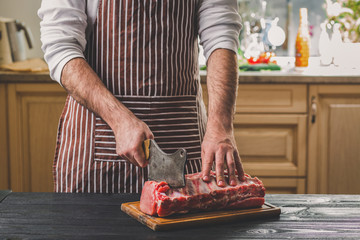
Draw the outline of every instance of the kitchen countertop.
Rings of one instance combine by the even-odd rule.
[[[0,191],[0,239],[7,239],[131,239],[239,239],[267,239],[300,238],[310,239],[323,238],[343,239],[347,238],[360,239],[360,195],[322,195],[270,194],[266,195],[266,201],[281,208],[282,212],[279,218],[272,219],[254,220],[246,222],[236,221],[229,223],[164,232],[155,232],[128,216],[120,210],[121,203],[139,200],[139,194],[88,194],[32,193],[13,193]]]
[[[318,71],[314,69],[302,72],[297,72],[293,70],[285,71],[274,71],[252,72],[239,72],[239,83],[278,83],[301,84],[360,84],[360,70],[357,71],[353,70],[348,71],[329,67],[328,68],[324,67],[324,69],[318,67]]]
[[[360,69],[346,69],[333,66],[323,67],[315,67],[309,68],[301,72],[297,71],[293,68],[285,68],[280,71],[255,71],[239,72],[239,83],[242,84],[266,83],[293,84],[360,84]],[[206,83],[206,71],[200,71],[201,81]]]
[[[50,78],[49,73],[50,72],[20,72],[4,71],[0,71],[0,83],[42,83],[47,82],[54,83],[54,81]]]
[[[239,72],[239,83],[242,84],[266,83],[293,84],[360,84],[360,70],[356,69],[339,69],[335,67],[325,67],[321,68],[313,68],[301,73],[291,69],[286,71],[274,71],[252,72]],[[29,73],[25,72],[20,72],[0,71],[0,83],[55,83],[50,77],[48,72]],[[206,71],[200,71],[201,81],[202,83],[206,83]]]

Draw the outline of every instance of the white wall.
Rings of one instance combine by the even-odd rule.
[[[37,11],[40,7],[41,3],[41,0],[0,0],[0,17],[14,18],[22,22],[31,29],[33,37],[34,42],[33,43],[33,49],[27,50],[27,57],[30,58],[38,57],[43,58],[43,53],[41,49],[40,34],[40,20],[37,15]]]

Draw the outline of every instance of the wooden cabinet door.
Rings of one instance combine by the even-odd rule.
[[[252,175],[263,177],[304,177],[306,173],[306,120],[307,116],[304,114],[299,115],[289,114],[236,114],[234,121],[234,133],[240,155],[246,172]]]
[[[55,83],[47,84],[9,84],[8,89],[8,112],[9,136],[10,174],[11,190],[16,191],[43,192],[53,191],[53,186],[52,167],[55,150],[58,122],[65,102],[66,96],[65,90]]]
[[[360,194],[360,95],[360,86],[356,85],[315,85],[310,87],[309,97],[310,107],[317,107],[315,122],[312,122],[312,116],[309,117],[309,138],[308,145],[309,153],[308,157],[309,161],[308,174],[308,193],[327,193]]]
[[[0,190],[3,189],[8,189],[10,188],[9,181],[9,168],[8,147],[8,143],[7,136],[8,138],[7,117],[7,102],[6,95],[7,97],[6,85],[4,84],[0,84]]]

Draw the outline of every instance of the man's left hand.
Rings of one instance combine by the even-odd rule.
[[[224,174],[225,166],[227,166],[229,180],[228,184],[232,186],[237,185],[235,169],[237,171],[238,177],[240,181],[244,179],[244,172],[240,157],[237,148],[233,132],[233,129],[229,130],[226,130],[221,127],[212,127],[208,125],[204,138],[202,145],[201,158],[202,156],[202,177],[205,182],[210,181],[210,172],[214,162],[215,162],[216,175],[217,179],[217,185],[221,187],[226,186]]]

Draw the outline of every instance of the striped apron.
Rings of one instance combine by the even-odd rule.
[[[88,40],[85,54],[87,61],[113,95],[135,114],[140,119],[146,123],[152,131],[159,146],[168,154],[179,148],[185,148],[188,152],[188,159],[186,165],[186,174],[201,171],[201,145],[206,123],[206,112],[202,99],[198,63],[197,18],[197,1],[193,0],[104,0],[99,3],[97,16],[92,34]],[[59,124],[57,145],[54,164],[55,192],[140,193],[143,185],[147,179],[147,168],[140,168],[119,157],[116,153],[116,145],[113,132],[106,122],[68,96]]]

